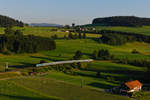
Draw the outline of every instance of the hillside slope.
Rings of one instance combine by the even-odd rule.
[[[24,23],[20,21],[14,19],[6,16],[0,15],[0,27],[14,26],[16,26],[23,27],[24,25]]]
[[[143,18],[132,16],[114,16],[112,17],[107,17],[101,18],[97,18],[93,20],[93,24],[97,24],[105,26],[128,26],[132,27],[141,26],[148,25],[149,27],[150,23],[150,18]]]

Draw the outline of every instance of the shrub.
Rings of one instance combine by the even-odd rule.
[[[74,60],[78,60],[81,59],[82,55],[82,52],[78,50],[77,52],[76,50],[75,56],[73,58]]]
[[[41,59],[40,64],[45,63],[47,63],[47,61],[43,60],[42,61]]]
[[[133,49],[131,53],[135,54],[139,54],[139,52],[135,49]]]
[[[92,57],[93,59],[97,59],[98,58],[98,54],[96,50],[94,52],[93,50]]]
[[[135,98],[139,99],[140,98],[145,94],[141,91],[133,93],[132,97]]]
[[[85,69],[87,67],[87,63],[76,63],[78,64],[78,68],[81,69]]]
[[[108,76],[107,78],[106,76],[106,80],[109,82],[113,82],[115,79],[112,77]]]
[[[28,76],[29,74],[29,72],[22,72],[21,74],[24,76]]]
[[[113,59],[113,56],[109,54],[111,53],[107,50],[103,49],[101,49],[100,51],[99,49],[98,55],[98,59],[103,60],[108,60]]]
[[[51,36],[52,39],[58,39],[58,37],[56,33],[55,35]]]

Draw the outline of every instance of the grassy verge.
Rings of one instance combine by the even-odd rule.
[[[110,94],[107,94],[103,92],[97,91],[92,89],[84,88],[79,87],[81,86],[69,84],[61,81],[53,80],[55,79],[45,78],[36,77],[30,78],[32,77],[28,77],[26,78],[13,80],[14,82],[23,86],[34,90],[45,94],[47,95],[51,95],[62,98],[66,100],[131,100],[125,97],[119,96],[118,96]]]

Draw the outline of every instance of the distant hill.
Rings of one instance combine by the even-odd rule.
[[[45,27],[63,27],[63,25],[56,24],[44,23],[31,23],[30,26]]]
[[[26,25],[22,22],[18,20],[16,20],[12,18],[6,16],[0,15],[0,27],[14,26],[24,27],[22,26]]]
[[[142,26],[146,25],[144,26],[150,26],[150,18],[144,18],[133,16],[112,16],[114,17],[110,17],[98,18],[94,19],[92,23],[93,24],[105,26],[130,26],[131,27]]]

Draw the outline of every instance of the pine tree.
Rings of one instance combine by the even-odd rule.
[[[97,59],[97,55],[98,57],[97,52],[96,50],[95,50],[92,55],[92,56],[93,59]]]
[[[78,50],[77,52],[76,50],[75,57],[74,55],[73,59],[77,60],[81,59],[82,55],[82,52]]]
[[[73,34],[70,32],[68,36],[69,39],[73,39]]]
[[[14,34],[14,32],[11,27],[6,27],[5,31],[4,29],[5,33],[6,34]]]
[[[82,35],[80,31],[78,35],[79,39],[82,39]]]
[[[86,39],[86,33],[83,33],[83,39]]]
[[[66,35],[64,35],[64,39],[67,39]]]

